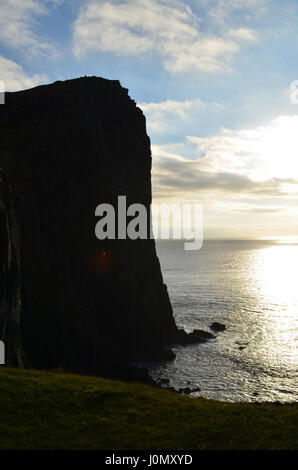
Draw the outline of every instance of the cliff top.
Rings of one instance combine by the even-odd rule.
[[[23,90],[12,92],[6,92],[7,95],[23,95],[29,92],[39,91],[46,92],[49,88],[54,88],[58,91],[64,91],[71,88],[81,89],[94,88],[119,89],[123,90],[128,94],[128,89],[122,87],[119,80],[112,80],[100,77],[94,76],[82,76],[84,77],[75,78],[61,81],[61,80],[56,81],[52,83],[48,84],[39,85],[35,87]]]

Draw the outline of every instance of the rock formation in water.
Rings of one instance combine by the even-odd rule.
[[[39,87],[29,90],[6,94],[6,104],[0,106],[0,337],[5,343],[7,364],[21,366],[27,364],[37,368],[49,368],[60,367],[84,373],[102,374],[135,360],[162,357],[167,346],[179,340],[187,342],[185,334],[176,328],[166,287],[163,282],[154,240],[98,240],[95,236],[95,208],[101,203],[109,203],[116,206],[119,194],[127,196],[127,204],[142,203],[149,209],[151,198],[151,161],[150,140],[146,133],[145,117],[119,82],[93,77],[86,77]]]

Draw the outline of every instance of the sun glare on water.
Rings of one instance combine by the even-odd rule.
[[[281,240],[275,245],[259,250],[254,260],[251,274],[255,280],[256,295],[260,303],[260,310],[262,316],[267,318],[263,318],[266,331],[264,331],[264,347],[268,346],[272,354],[282,362],[298,363],[297,349],[298,343],[298,291],[297,287],[298,271],[298,251],[297,238],[290,236],[290,244],[286,244],[287,237]],[[269,310],[264,309],[264,305],[270,306]],[[285,349],[287,352],[287,357],[283,357]]]

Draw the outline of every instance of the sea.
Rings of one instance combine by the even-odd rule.
[[[202,344],[175,347],[176,360],[147,364],[151,376],[156,380],[168,381],[168,385],[177,389],[188,388],[201,390],[191,395],[230,402],[253,401],[296,402],[298,398],[298,240],[294,238],[275,239],[243,240],[205,240],[201,249],[196,251],[184,251],[184,241],[176,240],[163,240],[155,242],[161,265],[164,281],[167,286],[177,325],[189,332],[196,328],[212,332],[210,328],[213,322],[220,322],[227,328],[222,332],[215,332],[216,337]]]

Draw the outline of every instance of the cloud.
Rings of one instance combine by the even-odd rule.
[[[205,137],[187,136],[187,141],[195,145],[199,154],[204,156],[203,160],[205,168],[209,170],[224,168],[237,172],[242,172],[256,180],[263,180],[274,177],[286,178],[295,175],[298,177],[298,164],[297,159],[298,145],[297,141],[298,115],[287,116],[283,115],[272,120],[265,125],[254,128],[250,128],[237,130],[222,128],[217,135]]]
[[[52,56],[57,56],[56,48],[46,40],[38,36],[34,31],[36,24],[36,17],[49,14],[49,10],[46,6],[56,6],[60,3],[56,0],[48,0],[43,2],[39,0],[1,0],[0,7],[0,41],[4,46],[19,49],[24,53],[33,56],[46,54]]]
[[[150,114],[160,116],[167,113],[178,116],[181,118],[186,118],[186,112],[195,107],[200,107],[198,108],[204,107],[204,103],[199,99],[193,100],[179,101],[171,100],[167,100],[163,102],[155,103],[141,103],[137,105],[144,111],[142,112]]]
[[[41,75],[35,74],[31,76],[27,75],[22,67],[18,64],[1,56],[0,57],[0,80],[4,82],[6,91],[18,91],[24,89],[33,87],[48,81],[47,77],[45,75]]]
[[[234,15],[240,16],[242,15],[246,21],[261,17],[266,13],[267,9],[267,5],[270,0],[205,0],[209,7],[208,10],[208,15],[210,20],[215,22],[216,24],[224,26],[228,23],[232,22]]]
[[[155,197],[169,197],[169,195],[182,198],[201,196],[202,192],[209,195],[211,191],[218,198],[220,193],[257,197],[277,197],[288,195],[287,187],[293,185],[298,194],[298,178],[272,178],[262,181],[256,181],[244,174],[226,171],[208,171],[204,169],[204,165],[201,159],[193,161],[181,158],[170,156],[166,158],[153,154],[155,160],[153,172],[154,186],[154,191]]]
[[[207,73],[219,73],[231,71],[230,64],[233,57],[240,49],[235,39],[239,39],[239,33],[233,38],[228,34],[207,33],[199,30],[199,25],[202,19],[197,17],[186,3],[179,0],[126,0],[121,2],[90,0],[81,9],[73,27],[73,49],[76,56],[80,57],[86,53],[99,51],[111,53],[121,56],[146,58],[154,54],[159,56],[165,69],[173,73],[192,71]],[[250,32],[250,42],[253,32],[246,29],[246,36]],[[243,31],[241,40],[245,39]]]
[[[190,112],[196,110],[205,108],[206,104],[199,99],[195,99],[193,100],[178,101],[176,100],[168,100],[157,103],[139,103],[138,105],[145,114],[147,122],[147,129],[151,132],[157,132],[159,133],[164,132],[171,127],[173,128],[173,118],[178,118],[184,120],[188,117]],[[215,102],[214,106],[219,106]]]
[[[236,29],[230,29],[228,32],[229,35],[233,37],[237,38],[244,41],[252,42],[256,42],[257,40],[257,36],[255,32],[250,29],[244,28],[240,28]]]
[[[205,137],[191,136],[186,137],[185,142],[174,145],[152,146],[153,152],[153,194],[158,198],[180,197],[179,198],[202,196],[217,199],[222,197],[235,198],[247,198],[261,202],[269,198],[298,198],[298,164],[297,160],[298,148],[297,138],[298,116],[280,116],[265,125],[254,128],[235,130],[222,128],[217,135]],[[180,156],[183,146],[187,149],[189,145],[195,145],[197,153],[197,158],[191,160]]]
[[[205,113],[207,109],[215,108],[213,109],[222,109],[225,107],[217,102],[206,103],[199,99],[194,99],[192,100],[179,101],[177,100],[168,100],[161,102],[138,103],[138,105],[142,110],[146,117],[148,132],[161,133],[170,130],[174,131],[178,125],[181,129],[181,121],[186,121],[190,118],[193,118],[193,114],[203,109]]]

